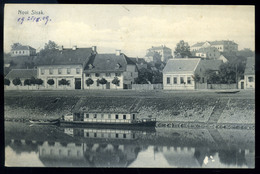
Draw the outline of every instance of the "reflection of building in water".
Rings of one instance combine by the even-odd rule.
[[[159,146],[158,148],[158,152],[162,152],[169,165],[173,167],[201,167],[203,160],[205,156],[206,152],[204,151],[197,152],[197,149],[193,147],[185,147],[163,146]]]
[[[82,129],[70,128],[65,128],[63,132],[74,137],[94,138],[100,138],[117,139],[127,139],[129,140],[134,139],[136,138],[136,134],[135,132],[131,130],[127,130],[109,129],[104,129],[86,128]]]

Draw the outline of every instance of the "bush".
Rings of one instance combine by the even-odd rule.
[[[12,82],[15,86],[21,85],[21,80],[19,78],[15,78]]]
[[[4,79],[4,85],[5,85],[9,86],[10,84],[10,80],[8,79]]]
[[[55,83],[53,79],[50,79],[46,82],[50,85],[54,85],[54,83]]]

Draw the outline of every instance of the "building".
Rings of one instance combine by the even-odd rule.
[[[226,40],[222,40],[220,41],[213,41],[199,42],[191,46],[191,51],[197,51],[202,48],[209,47],[213,47],[217,48],[219,52],[234,52],[238,51],[238,44],[237,44],[233,41]]]
[[[5,85],[5,89],[8,90],[17,90],[17,89],[21,90],[25,89],[25,90],[29,88],[29,86],[25,86],[24,83],[24,82],[26,79],[37,78],[37,70],[35,69],[13,69],[5,76],[5,80],[6,79],[10,80],[10,85],[8,86]],[[21,84],[16,86],[16,85],[13,84],[13,80],[17,78],[20,79],[21,83]],[[39,86],[32,86],[34,87],[30,87],[31,89],[35,89]]]
[[[31,47],[32,46],[24,45],[26,46],[20,45],[16,46],[16,47],[11,49],[11,57],[24,56],[35,56],[36,54],[36,49]]]
[[[137,77],[138,77],[138,73],[136,64],[133,62],[125,55],[119,50],[117,50],[115,54],[96,54],[91,56],[85,67],[84,72],[84,77],[85,81],[89,78],[93,80],[93,84],[90,85],[83,89],[129,89],[134,82]],[[108,83],[101,85],[100,81],[103,77],[107,82]],[[117,85],[112,83],[114,79],[118,79],[120,81]]]
[[[146,51],[146,55],[145,58],[147,62],[151,62],[152,61],[156,62],[160,61],[163,62],[167,62],[168,60],[169,59],[173,57],[172,54],[172,50],[164,45],[163,45],[156,47],[152,46],[152,48],[151,48]]]
[[[248,57],[247,60],[246,66],[244,74],[244,89],[255,89],[255,62],[254,57]]]
[[[147,69],[147,63],[144,58],[135,58],[129,57],[130,60],[136,64],[138,70],[139,70],[143,68]]]
[[[204,47],[199,49],[195,52],[195,56],[201,57],[202,58],[217,59],[220,57],[220,53],[218,49],[215,47]]]
[[[65,49],[62,47],[59,49],[51,50],[44,55],[40,55],[37,64],[37,76],[44,81],[44,86],[48,89],[84,89],[83,76],[83,70],[90,56],[96,53],[96,47],[94,46],[91,48],[78,48],[75,46],[69,49]],[[47,82],[52,79],[55,82],[52,85]],[[62,79],[64,79],[63,82],[66,81],[66,83],[62,83]]]
[[[207,89],[207,79],[204,73],[208,70],[214,71],[217,73],[219,67],[222,63],[222,61],[218,60],[205,60],[198,58],[181,58],[179,59],[172,59],[168,61],[163,71],[163,88],[166,90],[190,90],[199,89],[197,88],[203,89],[201,88]],[[196,78],[197,74],[200,78],[198,81]],[[204,87],[201,86],[202,83]]]

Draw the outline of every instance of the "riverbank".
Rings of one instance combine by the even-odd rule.
[[[243,90],[235,94],[218,94],[213,91],[130,91],[116,90],[112,91],[5,91],[5,121],[22,121],[26,122],[30,119],[56,119],[74,110],[82,109],[83,108],[88,111],[104,112],[108,111],[113,112],[128,112],[132,110],[138,111],[141,118],[151,115],[156,118],[158,122],[198,122],[206,124],[249,124],[254,125],[255,121],[255,100],[254,91],[247,91]]]

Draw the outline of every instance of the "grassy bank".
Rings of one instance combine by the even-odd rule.
[[[78,110],[83,109],[87,111],[93,111],[104,112],[108,111],[113,112],[128,112],[132,110],[138,111],[140,117],[146,117],[150,115],[157,118],[158,121],[189,121],[206,122],[213,116],[218,118],[218,123],[245,123],[254,124],[255,116],[254,112],[255,108],[255,99],[253,91],[244,91],[234,94],[217,94],[213,91],[137,91],[128,91],[116,90],[114,91],[21,91],[11,91],[5,92],[5,119],[15,119],[19,120],[24,119],[43,119],[58,118],[62,115],[74,110]]]

